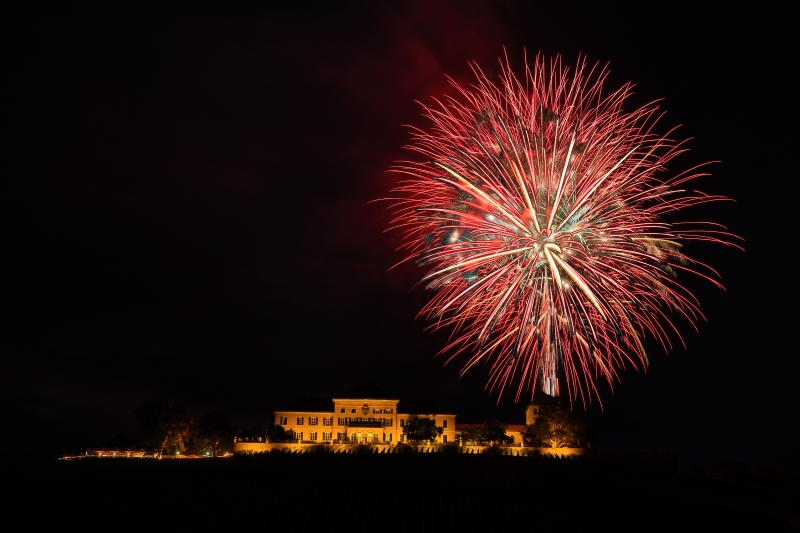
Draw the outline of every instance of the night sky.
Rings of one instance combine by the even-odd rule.
[[[589,412],[601,451],[669,450],[707,465],[725,458],[797,467],[799,431],[796,262],[792,261],[797,211],[794,195],[797,56],[789,14],[754,5],[694,8],[610,7],[607,3],[507,2],[342,3],[220,6],[177,3],[167,10],[103,7],[69,8],[27,3],[2,16],[2,247],[0,251],[0,407],[4,448],[46,454],[79,451],[121,433],[135,435],[134,407],[155,395],[184,402],[195,416],[222,409],[239,427],[269,422],[272,410],[304,396],[334,397],[362,380],[372,381],[400,399],[428,399],[470,423],[496,415],[511,423],[523,423],[523,407],[484,392],[485,366],[458,380],[459,365],[445,367],[436,355],[447,335],[425,333],[426,322],[414,318],[428,296],[416,283],[424,272],[412,266],[386,271],[403,256],[394,251],[400,235],[383,233],[390,219],[383,204],[367,202],[386,195],[397,177],[386,172],[410,137],[405,125],[428,126],[416,102],[452,92],[445,75],[468,84],[472,59],[484,69],[496,68],[505,46],[512,65],[519,73],[524,53],[561,54],[569,65],[584,53],[590,62],[610,63],[609,91],[630,80],[637,85],[628,109],[663,97],[660,132],[678,124],[692,151],[671,163],[675,173],[705,161],[719,161],[697,187],[737,201],[687,211],[684,217],[719,221],[746,239],[746,253],[712,245],[691,245],[686,252],[717,267],[727,291],[687,278],[707,317],[698,332],[681,323],[686,345],[668,354],[648,343],[651,364],[645,376],[632,371]]]

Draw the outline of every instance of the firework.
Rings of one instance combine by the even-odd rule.
[[[538,388],[551,395],[566,394],[571,400],[598,397],[597,380],[613,383],[627,365],[643,369],[649,363],[642,343],[649,335],[670,350],[672,338],[681,338],[673,320],[681,316],[694,326],[702,316],[695,297],[677,282],[679,272],[699,274],[721,288],[715,271],[683,254],[685,242],[710,241],[729,244],[734,236],[715,223],[668,223],[663,215],[689,207],[726,198],[683,189],[686,183],[703,175],[699,168],[664,178],[667,163],[684,150],[683,143],[652,131],[660,113],[654,103],[627,113],[622,104],[632,91],[629,84],[606,96],[601,90],[608,70],[588,67],[581,59],[572,73],[558,58],[548,63],[538,57],[520,81],[505,62],[495,81],[474,66],[477,83],[466,88],[452,82],[459,94],[423,109],[433,125],[428,131],[413,128],[410,149],[422,156],[421,161],[400,161],[392,170],[404,175],[395,190],[393,227],[404,232],[403,251],[428,271],[421,280],[434,294],[420,314],[433,320],[432,328],[450,328],[453,334],[443,352],[468,357],[462,374],[482,360],[490,363],[488,388],[500,392],[516,386],[516,398]]]

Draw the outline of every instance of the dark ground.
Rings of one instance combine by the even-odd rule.
[[[14,520],[26,530],[39,530],[50,524],[119,530],[168,529],[174,524],[182,529],[242,531],[251,529],[309,531],[322,527],[351,531],[509,531],[509,527],[538,531],[735,531],[786,532],[798,527],[798,487],[791,479],[762,484],[667,472],[588,459],[564,460],[536,457],[408,453],[384,455],[310,453],[301,455],[279,454],[211,460],[90,459],[77,461],[4,461],[2,478],[15,484],[14,494],[22,500],[9,506],[12,514],[22,512],[23,520]]]

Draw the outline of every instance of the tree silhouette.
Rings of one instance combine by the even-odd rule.
[[[583,427],[572,411],[558,403],[539,405],[539,413],[534,423],[530,425],[524,436],[525,445],[556,448],[565,447],[576,443],[581,436]]]
[[[442,434],[443,430],[441,427],[436,427],[435,420],[425,417],[411,416],[403,428],[403,432],[407,440],[414,442],[428,441],[435,440],[437,436]]]
[[[159,457],[165,452],[171,454],[185,450],[185,444],[191,433],[192,421],[183,405],[163,398],[154,398],[137,407],[134,411],[134,415],[140,428],[140,434],[143,445],[156,450]]]
[[[194,442],[198,452],[203,453],[209,453],[215,458],[219,449],[223,449],[229,447],[232,442],[233,431],[231,423],[228,417],[224,414],[220,412],[210,412],[199,420],[195,427]]]

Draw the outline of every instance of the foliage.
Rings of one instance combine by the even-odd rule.
[[[287,430],[280,425],[274,425],[269,428],[266,433],[267,438],[269,442],[275,443],[288,442],[293,442],[296,440],[293,431]]]
[[[351,453],[358,454],[370,454],[375,451],[373,447],[369,444],[358,444],[351,449]]]
[[[415,453],[416,451],[415,447],[404,443],[400,442],[393,447],[393,453]]]
[[[440,446],[438,451],[445,454],[459,454],[459,449],[458,444],[454,442],[448,442],[450,443],[445,443]]]
[[[494,444],[508,444],[513,442],[513,437],[506,435],[506,425],[501,424],[498,420],[495,419],[483,425],[484,440],[489,443]]]
[[[462,444],[467,445],[485,445],[485,434],[482,425],[471,425],[463,428],[459,434]]]
[[[485,448],[484,447],[483,454],[490,455],[503,455],[503,450],[505,449],[501,448],[498,444],[493,444],[493,445]]]
[[[335,452],[332,447],[328,445],[324,444],[317,444],[307,449],[305,453],[324,454],[331,454]]]
[[[461,430],[460,435],[463,444],[468,445],[477,445],[481,446],[487,444],[508,444],[513,442],[513,437],[506,435],[506,426],[495,419],[483,424],[467,426]]]
[[[135,408],[134,414],[140,429],[140,434],[143,445],[157,450],[159,455],[163,453],[174,454],[185,450],[186,443],[191,433],[192,421],[183,405],[163,398],[154,398]]]
[[[218,450],[223,449],[230,448],[232,444],[233,431],[231,423],[228,417],[224,414],[220,412],[211,412],[199,420],[195,427],[194,438],[194,442],[197,452],[203,454],[207,453],[216,458]]]
[[[573,412],[559,403],[539,405],[539,413],[534,424],[529,427],[524,437],[525,444],[532,446],[541,446],[555,448],[564,447],[575,444],[581,436],[583,428]]]
[[[411,416],[408,420],[403,429],[403,433],[408,441],[413,442],[431,441],[436,439],[436,437],[442,434],[443,430],[441,427],[437,427],[434,419],[425,417]]]

